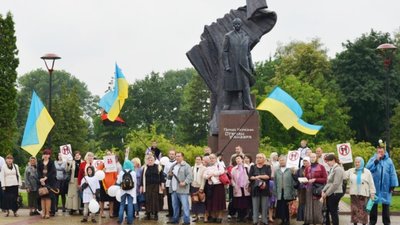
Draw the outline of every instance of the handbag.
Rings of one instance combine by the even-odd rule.
[[[197,193],[200,202],[205,202],[206,198],[206,196],[205,192],[200,192],[199,190],[198,195]]]
[[[322,195],[322,191],[324,187],[324,184],[317,183],[313,183],[312,186],[312,192],[313,196],[320,196]]]
[[[17,199],[17,208],[19,209],[23,207],[23,199],[21,194],[18,194]]]
[[[137,202],[140,203],[145,203],[145,196],[142,192],[142,194],[139,194],[137,197]]]
[[[226,171],[225,173],[221,174],[219,177],[220,182],[224,185],[228,185],[230,184],[230,180],[227,174],[226,175]]]
[[[230,179],[227,174],[225,170],[225,172],[223,174],[219,175],[219,181],[224,185],[229,185],[230,183]],[[217,165],[217,166],[219,170],[219,165]]]
[[[192,203],[197,203],[201,200],[199,200],[198,192],[193,193],[191,195],[191,199]]]
[[[47,187],[40,187],[38,190],[39,197],[40,196],[44,196],[49,194],[49,191]]]

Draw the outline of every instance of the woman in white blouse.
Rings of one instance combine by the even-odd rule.
[[[6,163],[1,167],[0,177],[1,187],[4,192],[3,201],[3,209],[6,210],[6,216],[9,216],[9,211],[12,210],[15,217],[19,216],[17,213],[18,207],[17,203],[18,193],[18,189],[21,184],[21,179],[18,165],[13,163],[13,159],[14,159],[12,155],[6,155]]]

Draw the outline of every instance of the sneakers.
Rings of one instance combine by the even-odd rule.
[[[81,220],[82,223],[87,222],[89,221],[85,218]]]
[[[96,219],[92,218],[94,219],[91,219],[92,224],[93,223],[97,223]]]

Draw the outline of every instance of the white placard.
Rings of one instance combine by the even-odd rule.
[[[287,156],[287,160],[286,167],[289,168],[297,168],[299,167],[300,155],[300,151],[296,150],[292,151],[289,151]]]
[[[68,161],[73,160],[72,152],[72,148],[70,144],[68,144],[60,146],[60,153],[63,161]]]
[[[351,146],[350,147],[350,143],[344,143],[342,144],[338,144],[337,146],[337,150],[339,158],[339,160],[342,164],[351,163],[353,162]]]
[[[115,155],[111,155],[109,156],[104,156],[104,165],[106,172],[117,172],[117,168]]]
[[[308,181],[309,180],[305,177],[298,177],[298,181],[301,183],[307,183]]]

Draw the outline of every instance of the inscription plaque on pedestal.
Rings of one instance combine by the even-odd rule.
[[[258,111],[242,110],[222,110],[220,116],[219,130],[218,141],[218,150],[213,152],[221,152],[223,149],[223,159],[227,166],[230,164],[231,155],[235,153],[235,147],[239,145],[243,148],[243,152],[250,155],[255,161],[255,156],[259,151],[259,116]]]

